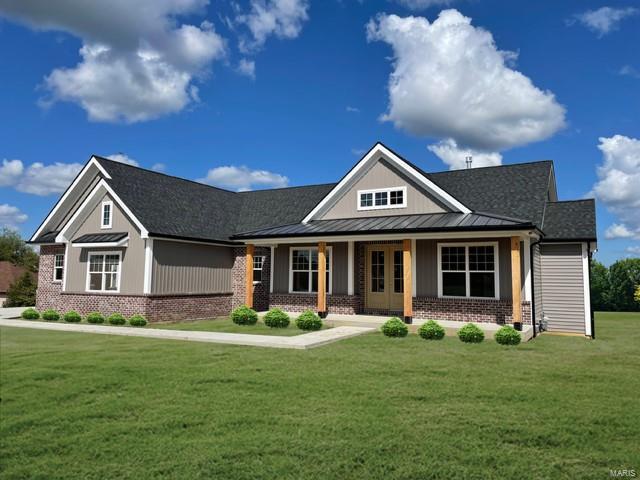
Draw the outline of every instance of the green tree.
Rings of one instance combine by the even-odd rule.
[[[637,285],[636,288],[634,296],[635,301],[638,303],[640,303],[640,285]]]
[[[590,272],[591,288],[591,302],[594,310],[601,311],[611,310],[611,307],[609,299],[610,292],[609,275],[609,270],[601,263],[592,259]]]
[[[636,285],[640,284],[640,258],[629,258],[617,261],[609,268],[609,279],[610,285],[609,294],[609,298],[612,308],[618,311],[640,311],[640,304],[634,301],[634,293]]]
[[[37,253],[28,245],[25,242],[16,231],[5,227],[0,232],[0,261],[4,260],[9,261],[14,264],[26,267],[32,272],[37,271],[39,258]]]
[[[5,307],[14,307],[31,306],[35,305],[37,285],[34,278],[34,274],[30,272],[26,272],[11,285],[9,287],[7,294],[7,298],[4,304]]]

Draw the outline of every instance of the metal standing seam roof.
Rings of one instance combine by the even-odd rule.
[[[108,233],[95,233],[85,234],[73,240],[72,243],[105,243],[116,242],[124,239],[128,236],[128,232],[112,232]]]

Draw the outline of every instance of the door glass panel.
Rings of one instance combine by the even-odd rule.
[[[404,279],[403,264],[403,252],[395,249],[394,254],[394,293],[403,293],[403,283]]]
[[[385,289],[384,255],[385,251],[371,251],[371,292],[382,293],[386,290]]]

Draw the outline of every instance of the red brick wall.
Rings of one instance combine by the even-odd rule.
[[[286,311],[293,312],[301,312],[308,309],[317,311],[317,294],[284,294],[274,293],[270,295],[270,308],[279,308]],[[347,314],[358,314],[361,308],[359,296],[339,295],[327,295],[327,307],[328,313]]]
[[[270,263],[271,249],[268,247],[255,247],[254,252],[254,256],[265,256],[263,267],[261,283],[254,284],[253,299],[253,308],[257,311],[261,311],[268,310],[269,306],[270,272]],[[232,304],[232,309],[245,304],[245,293],[246,285],[245,281],[246,269],[246,247],[237,247],[233,249],[235,259],[232,270],[232,289],[233,293]]]
[[[64,254],[64,246],[44,245],[40,247],[40,253],[38,277],[38,283],[36,295],[36,308],[40,311],[50,308],[58,309],[62,284],[61,282],[53,282],[53,274],[55,254]]]
[[[446,298],[414,297],[413,302],[414,318],[425,319],[460,321],[470,322],[507,324],[512,323],[512,302],[507,300],[483,299]],[[531,324],[531,313],[530,302],[523,302],[522,307],[524,324]]]

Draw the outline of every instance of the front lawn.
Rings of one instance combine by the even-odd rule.
[[[609,469],[640,469],[638,437],[640,430],[640,314],[599,314],[596,324],[598,340],[546,335],[524,345],[506,348],[490,340],[478,345],[463,344],[453,336],[438,342],[427,342],[414,335],[401,339],[387,338],[376,332],[307,351],[286,350],[9,328],[0,328],[0,478],[124,478],[309,479],[444,478],[484,479],[523,478],[609,478]]]

